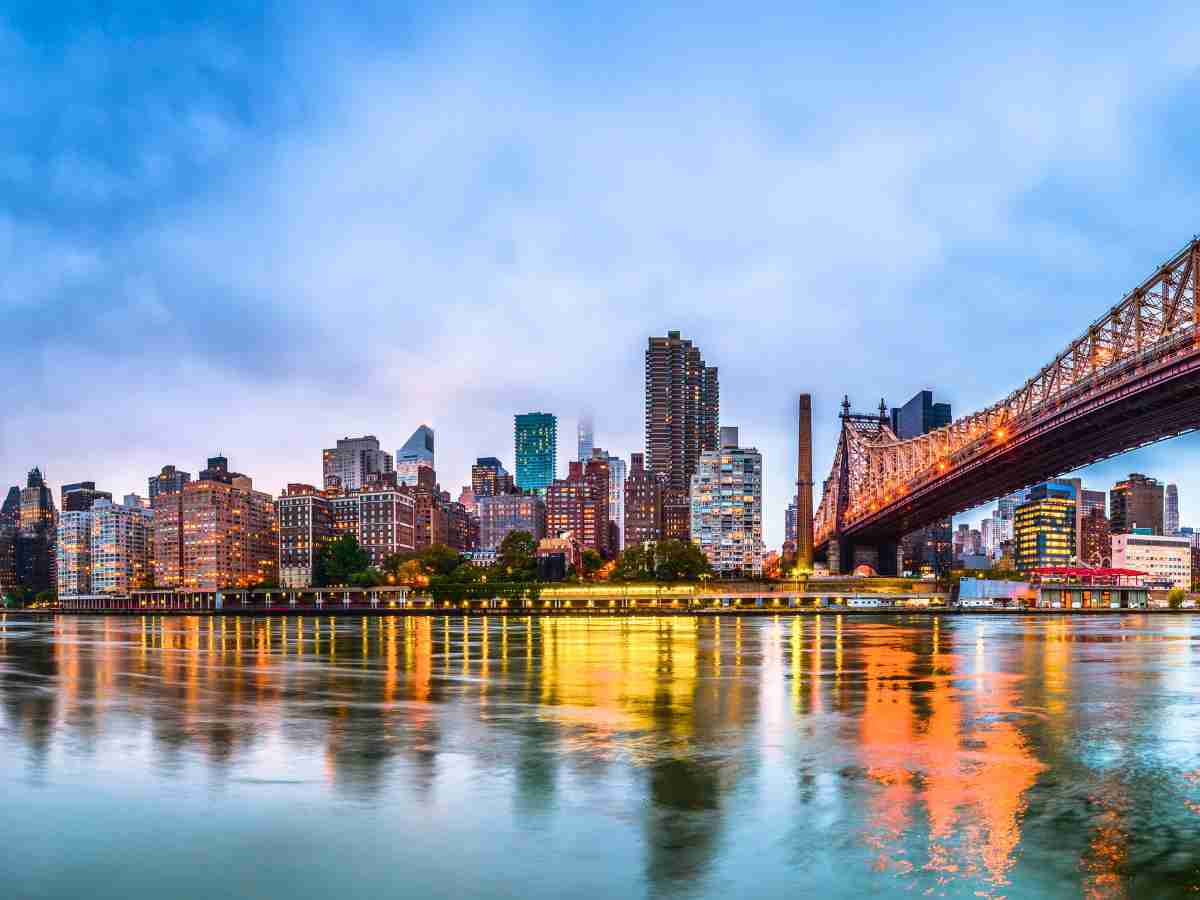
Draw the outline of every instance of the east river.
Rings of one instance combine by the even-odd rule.
[[[1184,897],[1200,888],[1200,616],[828,616],[787,618],[204,618],[192,617],[0,619],[0,897],[73,898],[702,897]]]

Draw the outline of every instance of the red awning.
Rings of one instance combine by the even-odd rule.
[[[1074,577],[1124,577],[1144,576],[1150,573],[1130,569],[1073,567],[1065,566],[1049,566],[1032,569],[1032,573],[1043,576],[1048,575]]]

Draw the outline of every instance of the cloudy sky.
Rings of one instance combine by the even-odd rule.
[[[767,543],[779,544],[793,476],[795,394],[814,393],[818,481],[831,460],[841,395],[868,409],[930,387],[963,415],[1008,393],[1200,229],[1200,24],[1192,4],[1059,8],[1060,4],[1006,4],[982,13],[905,4],[760,7],[597,5],[301,4],[17,3],[0,8],[0,372],[6,388],[0,434],[0,480],[15,484],[36,463],[54,484],[89,478],[115,493],[144,492],[146,476],[168,462],[194,472],[218,449],[266,490],[320,478],[320,449],[342,435],[375,434],[393,451],[423,421],[437,429],[439,480],[456,495],[477,455],[512,461],[512,414],[541,409],[560,416],[560,469],[572,453],[579,410],[594,409],[598,445],[623,455],[642,449],[642,356],[648,335],[681,329],[721,371],[722,418],[765,454]],[[1108,462],[1084,476],[1101,487],[1134,468],[1179,482],[1184,522],[1200,523],[1200,439],[1183,438]]]

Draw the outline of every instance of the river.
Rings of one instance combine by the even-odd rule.
[[[0,618],[0,896],[18,898],[717,897],[1183,897],[1200,891],[1200,621],[1190,616],[827,616],[775,618],[534,618],[464,617],[214,618],[181,616]]]

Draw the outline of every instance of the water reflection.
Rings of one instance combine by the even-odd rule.
[[[43,896],[72,896],[52,864],[34,864],[36,833],[24,837],[16,810],[43,807],[82,817],[88,804],[79,785],[104,783],[104,813],[120,821],[135,803],[149,835],[132,851],[173,854],[163,865],[206,856],[187,841],[162,849],[154,829],[215,830],[237,844],[286,830],[300,888],[343,859],[348,846],[378,848],[357,860],[361,893],[392,879],[397,864],[433,893],[449,862],[431,848],[455,846],[457,871],[473,873],[466,895],[680,895],[908,892],[945,896],[1174,896],[1200,890],[1200,765],[1191,618],[818,617],[799,618],[158,618],[0,619],[0,699],[9,802],[2,814],[14,871]],[[84,862],[112,850],[100,823],[78,836]],[[210,820],[181,818],[172,798],[181,792]],[[240,893],[233,868],[224,892]],[[248,798],[265,805],[248,818]]]

